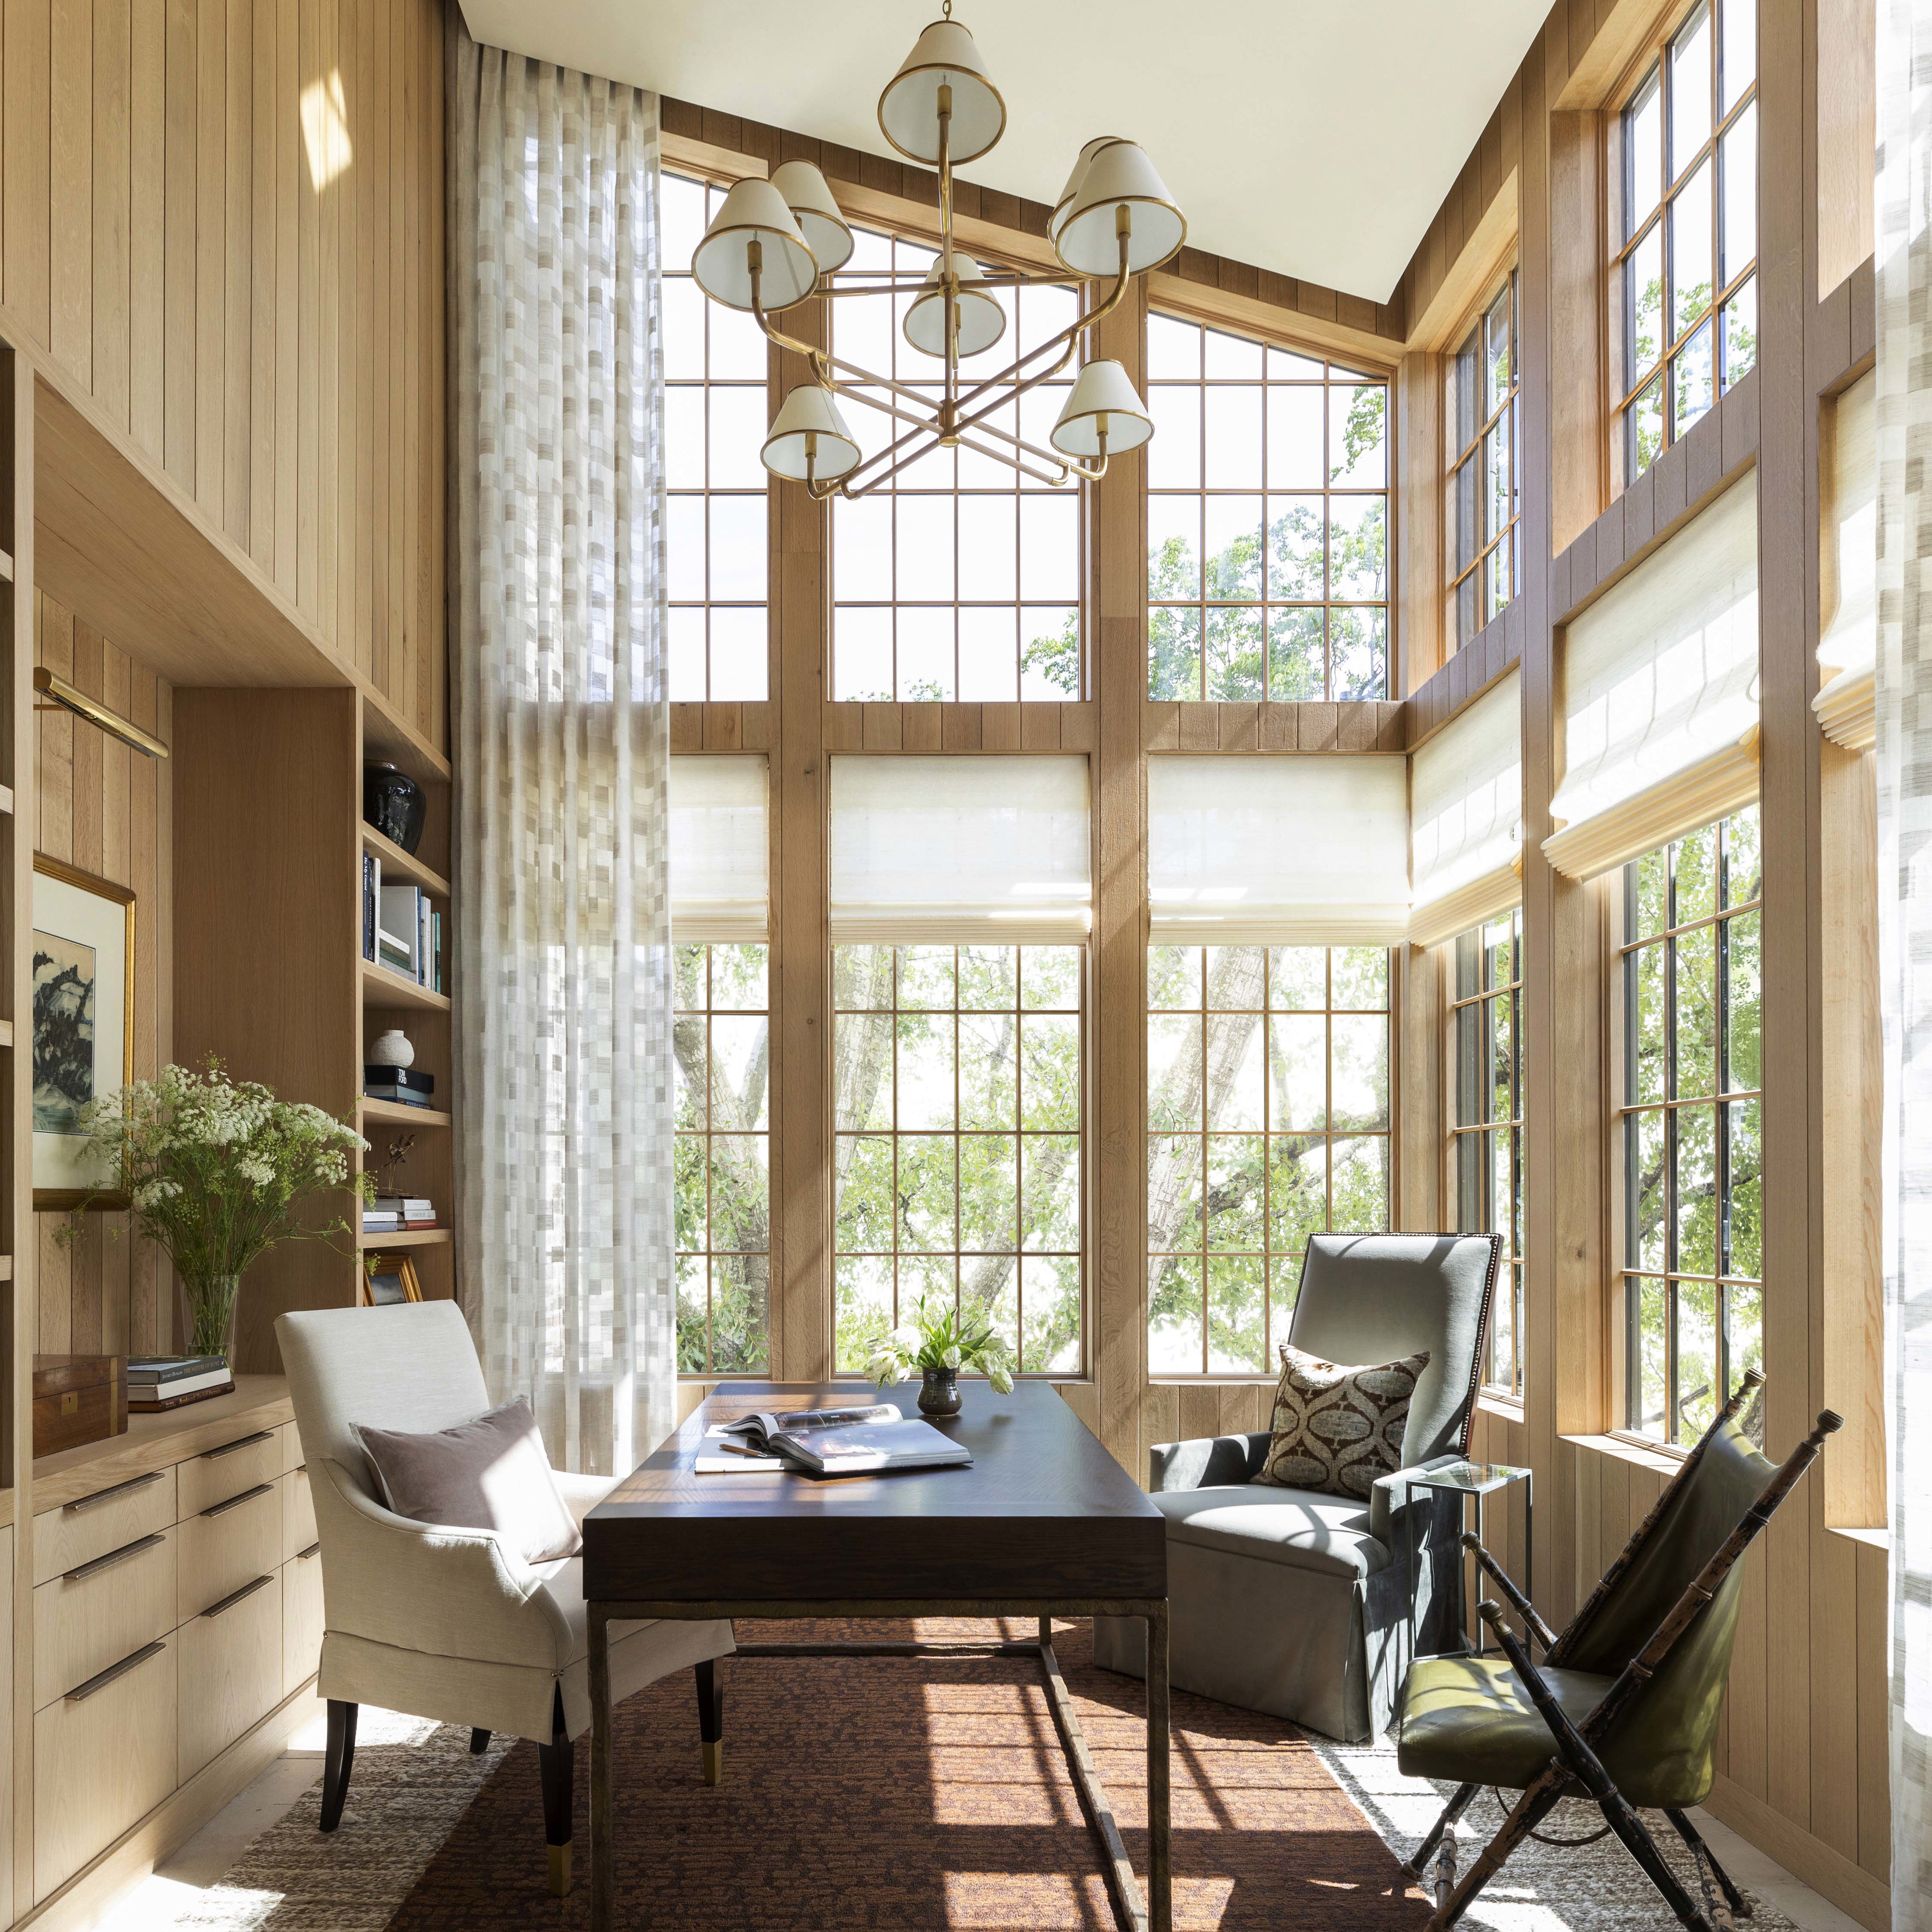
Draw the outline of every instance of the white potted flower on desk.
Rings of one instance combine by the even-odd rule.
[[[1006,1342],[983,1317],[946,1306],[934,1311],[922,1300],[910,1322],[892,1330],[872,1354],[866,1372],[880,1388],[909,1378],[915,1369],[922,1373],[917,1406],[928,1417],[958,1414],[962,1405],[956,1379],[962,1370],[983,1372],[996,1394],[1010,1394],[1013,1387],[1013,1360]]]

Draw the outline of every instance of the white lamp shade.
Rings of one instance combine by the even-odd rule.
[[[770,472],[786,480],[831,482],[846,476],[858,465],[862,454],[830,392],[808,383],[795,387],[788,394],[760,452],[761,460]]]
[[[770,178],[790,210],[822,275],[842,267],[852,254],[854,244],[853,234],[820,170],[810,162],[794,160],[779,166]]]
[[[1006,120],[1004,103],[988,77],[971,34],[958,22],[941,20],[927,26],[879,101],[878,117],[882,131],[894,148],[910,158],[932,165],[939,160],[939,90],[943,85],[952,88],[952,112],[949,151],[952,164],[964,164],[988,152],[1000,140]]]
[[[1100,433],[1105,426],[1106,452],[1112,455],[1137,448],[1150,439],[1154,425],[1121,363],[1110,358],[1088,363],[1082,370],[1052,432],[1050,440],[1055,449],[1078,460],[1096,458],[1102,452]]]
[[[1186,220],[1142,148],[1132,142],[1118,140],[1099,148],[1090,162],[1054,240],[1060,261],[1076,274],[1095,277],[1113,274],[1120,264],[1115,211],[1124,205],[1128,208],[1131,224],[1126,272],[1136,274],[1157,267],[1178,253],[1186,238]]]
[[[1098,152],[1121,138],[1110,136],[1097,137],[1084,144],[1062,190],[1050,213],[1046,230],[1050,238],[1057,235],[1082,184],[1090,164]]]
[[[994,346],[1006,329],[1006,314],[995,296],[985,286],[982,272],[974,261],[954,250],[949,258],[960,284],[957,297],[958,354],[968,358]],[[947,300],[941,284],[943,268],[937,261],[926,279],[925,288],[909,308],[903,325],[904,334],[914,347],[934,358],[944,356]]]
[[[728,308],[749,311],[752,306],[749,256],[752,244],[759,244],[762,255],[760,298],[765,309],[776,311],[801,301],[816,290],[819,274],[817,262],[783,196],[771,182],[747,178],[731,188],[692,259],[692,273],[706,294]]]

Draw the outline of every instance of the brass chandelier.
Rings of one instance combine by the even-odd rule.
[[[927,26],[879,100],[878,121],[886,141],[910,160],[937,166],[940,242],[934,266],[923,279],[848,267],[854,234],[818,168],[803,160],[782,164],[768,180],[747,178],[731,188],[692,257],[693,278],[711,300],[752,315],[770,340],[806,358],[812,379],[787,394],[760,454],[771,474],[806,484],[814,500],[865,496],[936,447],[962,446],[1052,485],[1100,479],[1112,453],[1138,448],[1153,434],[1152,421],[1124,368],[1111,358],[1084,364],[1042,449],[992,420],[1008,403],[1064,370],[1082,337],[1120,305],[1132,278],[1171,260],[1184,242],[1186,222],[1142,148],[1111,136],[1088,141],[1048,220],[1048,235],[1064,274],[980,266],[954,248],[953,167],[990,152],[1005,130],[1006,109],[967,28],[951,19],[952,0],[944,0],[944,17]],[[772,316],[809,300],[897,296],[916,290],[902,324],[909,344],[944,364],[944,387],[936,408],[921,391],[797,339],[774,324]],[[959,363],[994,347],[1007,326],[998,290],[1034,286],[1086,289],[1112,278],[1112,286],[1069,326],[1022,354],[1004,370],[962,388]],[[908,427],[881,449],[865,456],[839,411],[840,398],[861,403]]]

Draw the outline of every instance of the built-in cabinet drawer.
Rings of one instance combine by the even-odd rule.
[[[110,1551],[36,1587],[34,1592],[35,1709],[40,1709],[151,1640],[167,1635],[177,1623],[176,1532],[171,1528],[152,1532],[116,1551]]]
[[[62,1885],[94,1856],[170,1795],[177,1783],[176,1713],[176,1640],[171,1636],[140,1648],[46,1707],[34,1719],[34,1897],[38,1902]]]
[[[282,1576],[278,1567],[257,1575],[182,1626],[176,1636],[179,1652],[178,1779],[184,1783],[264,1716],[282,1699],[284,1613]]]
[[[178,1465],[179,1517],[184,1520],[257,1485],[274,1483],[284,1472],[284,1448],[278,1430],[269,1430],[250,1433]]]
[[[257,1483],[183,1520],[178,1528],[178,1621],[184,1624],[258,1576],[278,1570],[284,1559],[284,1502],[280,1477]]]
[[[176,1519],[176,1471],[171,1467],[110,1485],[63,1506],[36,1514],[33,1520],[33,1570],[34,1583],[38,1586],[100,1556],[171,1526]]]
[[[322,1568],[318,1546],[312,1546],[304,1553],[298,1554],[284,1567],[283,1696],[290,1695],[317,1670],[325,1624]]]
[[[288,1561],[317,1541],[317,1531],[309,1475],[305,1468],[298,1468],[284,1478],[284,1558]]]

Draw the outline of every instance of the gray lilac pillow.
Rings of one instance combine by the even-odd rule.
[[[530,1564],[575,1556],[583,1548],[580,1532],[560,1492],[529,1402],[521,1396],[441,1431],[417,1434],[356,1424],[355,1432],[374,1468],[384,1502],[394,1513],[428,1524],[500,1531]]]
[[[1256,1482],[1366,1500],[1376,1480],[1401,1468],[1401,1451],[1410,1404],[1430,1355],[1426,1351],[1382,1364],[1340,1366],[1283,1344],[1279,1352],[1282,1366],[1271,1419],[1270,1444]]]

